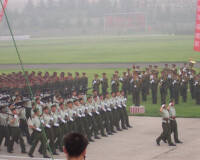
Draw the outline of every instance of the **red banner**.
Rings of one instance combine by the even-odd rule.
[[[196,21],[195,32],[194,47],[194,51],[195,51],[199,52],[200,50],[200,0],[198,0],[197,3],[197,10]]]
[[[5,0],[3,6],[1,13],[0,14],[0,23],[4,15],[4,11],[5,10],[8,2],[8,0]],[[3,11],[3,7],[4,9]]]

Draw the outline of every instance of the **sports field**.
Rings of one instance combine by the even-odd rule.
[[[200,58],[200,54],[193,51],[193,36],[178,36],[158,35],[156,36],[137,36],[101,37],[70,37],[59,39],[34,39],[26,41],[17,41],[22,59],[24,63],[35,63],[39,64],[46,63],[116,63],[139,62],[188,62],[190,56],[198,62]],[[17,55],[14,48],[12,41],[0,41],[0,64],[17,64],[18,62]]]

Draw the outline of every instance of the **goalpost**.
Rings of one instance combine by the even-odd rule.
[[[119,31],[130,30],[135,30],[139,29],[143,31],[147,31],[147,13],[145,12],[133,12],[129,13],[114,13],[104,14],[104,33],[106,33],[108,31]]]

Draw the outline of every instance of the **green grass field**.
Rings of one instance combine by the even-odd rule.
[[[17,42],[22,59],[24,63],[114,63],[121,62],[119,63],[134,62],[188,62],[189,58],[192,57],[198,62],[200,58],[200,54],[193,51],[193,36],[140,36],[136,37],[105,37],[75,38],[40,40],[18,41]],[[0,41],[0,64],[16,64],[19,62],[12,42]]]
[[[188,94],[188,102],[186,103],[182,103],[182,100],[180,96],[180,104],[178,105],[176,105],[177,112],[177,116],[180,117],[189,117],[200,118],[200,106],[195,105],[195,101],[193,99],[192,101],[189,93]],[[89,87],[91,87],[94,73],[98,73],[101,78],[101,73],[106,72],[108,77],[110,78],[114,71],[117,70],[121,73],[126,70],[124,69],[86,69],[68,70],[62,70],[50,69],[52,70],[48,70],[51,74],[52,73],[55,71],[59,72],[57,73],[64,72],[67,74],[67,72],[70,72],[74,74],[77,70],[79,73],[86,72],[89,79]],[[142,115],[143,116],[160,116],[159,110],[160,106],[160,92],[158,95],[158,103],[157,105],[153,105],[151,101],[151,93],[148,97],[148,101],[144,102],[141,102],[141,105],[144,105],[146,109],[146,114]],[[2,72],[6,73],[10,73],[14,71],[15,72],[20,71],[18,70],[0,70],[0,75]],[[128,101],[128,105],[126,106],[133,106],[131,96],[129,96]],[[33,71],[42,71],[43,73],[47,70],[40,70],[37,69]],[[169,97],[167,97],[167,101],[169,101]],[[91,89],[90,91],[87,93],[91,93]],[[27,71],[31,71],[33,70],[29,70]]]

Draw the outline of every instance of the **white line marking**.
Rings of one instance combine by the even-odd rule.
[[[35,160],[35,159],[39,160],[43,160],[47,158],[34,158],[36,157],[32,158],[28,157],[14,156],[0,155],[0,157],[10,158],[19,159],[34,159]],[[64,159],[53,159],[56,160],[66,160]],[[51,159],[50,157],[49,159]],[[2,160],[1,158],[0,160]]]

